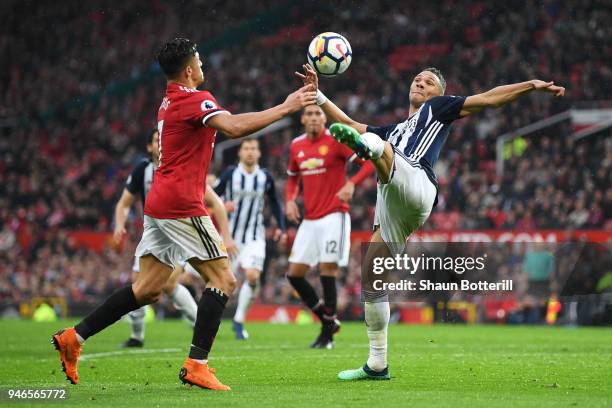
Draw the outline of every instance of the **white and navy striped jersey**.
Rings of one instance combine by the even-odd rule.
[[[263,211],[265,195],[269,198],[272,212],[280,228],[285,230],[285,222],[281,205],[276,193],[275,183],[271,175],[266,169],[256,166],[252,173],[248,173],[241,164],[237,166],[231,166],[225,169],[216,181],[214,191],[226,201],[233,201],[235,205],[235,210],[229,214],[230,229],[234,240],[239,244],[257,240],[265,240],[265,229],[263,217]]]
[[[136,166],[128,178],[125,187],[132,195],[140,195],[141,201],[144,209],[145,198],[150,189],[153,180],[153,176],[156,166],[152,159],[145,159]]]
[[[423,168],[434,185],[438,187],[437,179],[433,171],[433,167],[438,160],[441,148],[450,131],[452,122],[458,119],[466,97],[454,96],[437,96],[424,103],[417,112],[401,123],[378,127],[368,126],[366,131],[374,133],[390,143],[394,148],[395,152],[401,155],[412,164]]]

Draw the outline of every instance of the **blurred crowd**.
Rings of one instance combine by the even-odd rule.
[[[279,102],[299,85],[292,74],[305,60],[305,49],[315,33],[332,30],[345,34],[355,52],[351,68],[340,77],[320,81],[323,91],[360,122],[379,125],[405,120],[408,104],[408,90],[412,76],[425,66],[440,67],[447,81],[447,94],[465,95],[484,91],[496,85],[536,78],[553,80],[569,89],[564,100],[536,94],[511,105],[457,122],[444,148],[436,170],[440,180],[440,202],[424,229],[496,229],[571,228],[611,229],[612,200],[612,139],[599,137],[574,140],[567,122],[534,137],[524,136],[521,147],[507,154],[503,176],[495,175],[495,140],[499,135],[563,111],[586,101],[612,100],[612,44],[612,5],[606,1],[519,1],[506,4],[474,1],[445,1],[429,8],[415,1],[358,2],[343,0],[325,5],[312,1],[267,0],[258,2],[188,1],[177,4],[161,0],[95,1],[84,3],[71,0],[62,2],[5,1],[0,6],[4,20],[0,30],[0,42],[5,70],[0,71],[0,242],[0,302],[14,302],[36,295],[69,295],[73,300],[95,300],[129,279],[132,243],[138,241],[139,215],[133,216],[131,242],[121,254],[109,248],[100,255],[73,245],[66,231],[81,229],[107,231],[111,229],[114,204],[133,165],[143,156],[145,135],[154,124],[165,83],[154,61],[155,51],[169,38],[182,35],[196,40],[203,51],[206,85],[224,107],[235,113],[263,109]],[[300,133],[299,117],[295,115],[292,126],[263,137],[263,162],[275,175],[282,193],[289,141]],[[374,178],[356,190],[352,210],[353,230],[370,229],[376,195]],[[280,282],[285,264],[281,251],[271,262],[270,282]],[[217,173],[235,159],[231,150],[212,170]],[[267,300],[278,300],[283,291],[272,288],[263,293]],[[260,29],[274,20],[275,30]]]

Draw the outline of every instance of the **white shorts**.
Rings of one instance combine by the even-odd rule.
[[[348,266],[351,226],[350,217],[348,213],[336,212],[315,220],[304,220],[299,227],[294,241],[289,259],[289,262],[294,263],[307,264],[311,266],[315,266],[319,263],[336,263],[342,267]]]
[[[266,249],[266,242],[263,240],[256,240],[237,245],[238,249],[238,257],[232,261],[232,269],[235,275],[241,267],[243,270],[250,269],[255,269],[262,271],[264,266]]]
[[[205,261],[228,256],[220,236],[214,226],[210,217],[205,216],[175,219],[159,219],[151,217],[145,215],[143,235],[134,255],[138,257],[150,254],[154,256],[159,260],[172,268],[180,262],[194,258]]]
[[[381,234],[384,241],[393,253],[399,253],[403,251],[407,239],[413,232],[422,226],[431,213],[437,192],[436,188],[420,165],[416,163],[409,162],[407,157],[395,150],[393,171],[390,181],[385,184],[377,184],[377,198],[374,224],[380,226]]]

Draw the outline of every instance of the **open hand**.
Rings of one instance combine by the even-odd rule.
[[[304,85],[313,85],[316,91],[318,88],[318,76],[315,70],[308,64],[303,64],[304,74],[296,71],[295,74],[298,79],[302,80]]]

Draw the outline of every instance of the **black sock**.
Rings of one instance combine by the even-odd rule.
[[[222,314],[228,300],[228,296],[223,293],[220,289],[214,288],[206,288],[203,293],[198,305],[197,317],[195,324],[189,358],[201,360],[207,359],[216,335],[218,331]]]
[[[303,302],[318,316],[321,321],[323,321],[323,311],[320,306],[320,302],[318,297],[314,289],[308,282],[304,277],[295,277],[287,276],[290,282],[293,287],[298,293]]]
[[[137,303],[131,284],[116,291],[92,312],[88,315],[78,324],[75,327],[76,332],[84,339],[96,334],[120,319],[124,315],[142,306]]]
[[[323,310],[326,320],[334,320],[336,313],[337,299],[336,278],[331,276],[320,276],[320,280],[322,285],[323,291],[323,295],[324,303]]]

